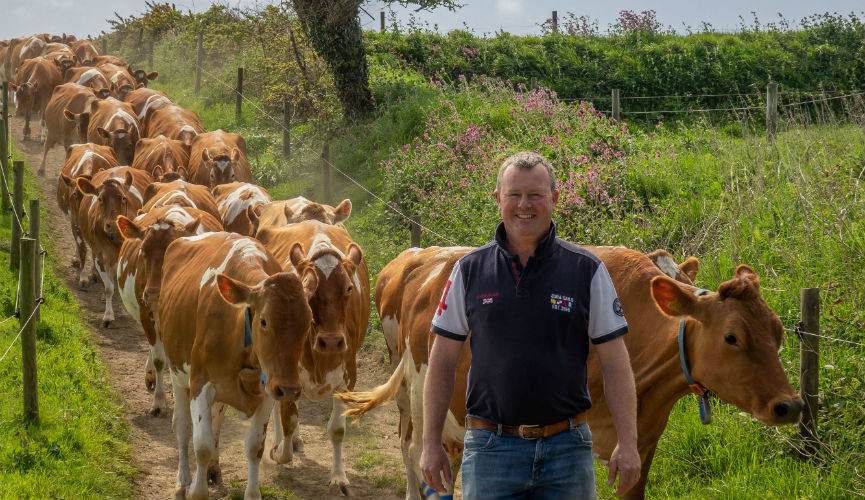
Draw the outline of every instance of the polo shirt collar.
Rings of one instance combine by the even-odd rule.
[[[539,241],[532,258],[536,260],[544,258],[552,254],[556,247],[556,225],[551,221],[549,230]],[[503,222],[500,222],[495,233],[495,240],[500,249],[510,258],[512,255],[507,246],[507,236]]]

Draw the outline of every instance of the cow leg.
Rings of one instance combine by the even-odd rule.
[[[189,470],[188,454],[190,414],[189,395],[189,390],[186,384],[182,384],[173,370],[170,373],[173,389],[175,401],[172,424],[176,436],[178,447],[178,463],[177,482],[175,492],[175,499],[182,500],[186,498],[186,493],[191,481]]]
[[[273,408],[274,433],[273,444],[270,452],[270,456],[273,461],[280,464],[286,464],[291,463],[294,451],[298,451],[294,444],[294,438],[300,439],[297,435],[298,429],[298,410],[296,401],[285,400],[281,400]]]
[[[211,413],[214,439],[214,452],[208,465],[208,483],[216,485],[222,483],[221,468],[219,464],[219,443],[222,425],[227,407],[225,403],[216,402],[212,407],[212,415]]]
[[[87,285],[84,273],[87,255],[87,246],[85,241],[84,241],[80,227],[77,223],[71,223],[71,229],[75,242],[75,252],[73,255],[72,266],[79,270],[79,287],[83,289]]]
[[[212,417],[211,410],[215,394],[215,389],[211,383],[206,382],[196,397],[192,398],[189,405],[192,423],[193,435],[193,447],[196,459],[196,471],[187,495],[188,500],[206,500],[208,496],[207,469],[216,446],[212,426]]]
[[[256,410],[252,418],[245,441],[245,450],[248,462],[248,481],[244,496],[244,500],[260,500],[261,496],[259,484],[259,468],[262,455],[264,451],[267,425],[273,405],[273,401],[268,395],[262,402]]]
[[[332,492],[337,493],[341,493],[346,496],[350,496],[349,485],[350,485],[345,473],[342,457],[342,444],[345,433],[345,425],[346,419],[343,414],[346,408],[344,403],[333,395],[332,400],[332,412],[328,424],[327,431],[333,447],[333,459],[329,485]]]
[[[46,158],[49,151],[54,145],[54,141],[46,139],[45,137],[44,141],[42,158],[40,164],[37,174],[41,176],[45,174],[46,162]],[[41,122],[44,123],[44,120]]]
[[[108,327],[110,322],[114,320],[113,306],[112,301],[115,287],[114,284],[114,276],[116,275],[116,271],[103,263],[97,257],[94,261],[95,267],[103,283],[105,291],[105,310],[102,318],[103,322],[103,327]]]
[[[46,123],[44,117],[45,116],[40,116],[40,142],[45,143],[47,143],[47,132]],[[44,169],[40,170],[44,173]]]
[[[30,113],[25,111],[24,116],[25,120],[25,124],[23,132],[24,136],[25,139],[30,137],[31,130],[30,127]]]
[[[421,493],[421,483],[416,475],[412,466],[409,451],[409,446],[411,442],[412,426],[410,403],[407,389],[404,380],[397,391],[395,399],[400,413],[399,432],[400,445],[406,472],[407,485],[406,486],[406,500],[421,500],[423,497]]]
[[[163,369],[166,363],[166,358],[161,337],[157,337],[155,344],[149,348],[148,361],[152,364],[151,369],[154,376],[154,394],[150,412],[151,416],[156,416],[167,411],[167,403],[163,380]]]

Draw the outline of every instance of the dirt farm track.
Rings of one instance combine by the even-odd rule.
[[[46,176],[37,178],[43,198],[42,207],[42,231],[50,240],[50,249],[62,264],[59,278],[65,282],[78,301],[109,372],[113,387],[122,402],[130,436],[131,459],[138,471],[134,481],[136,499],[173,499],[177,469],[177,452],[170,414],[153,418],[147,414],[152,396],[144,388],[144,367],[147,351],[147,343],[142,329],[125,310],[118,294],[114,298],[115,321],[107,328],[101,327],[101,317],[104,306],[102,283],[93,284],[85,290],[78,289],[77,276],[69,264],[74,248],[67,220],[60,211],[55,198],[57,177],[64,160],[63,147],[56,146],[47,157]],[[343,450],[344,464],[351,486],[351,497],[361,499],[394,499],[403,497],[404,472],[397,436],[398,415],[395,404],[390,403],[366,416],[356,424],[349,418]],[[303,451],[295,455],[292,465],[279,465],[269,459],[270,438],[261,464],[260,479],[265,498],[297,498],[305,500],[341,498],[328,490],[328,480],[333,450],[325,434],[330,411],[330,401],[316,403],[300,398],[300,434],[304,442]],[[220,439],[221,485],[210,486],[210,499],[240,497],[247,478],[247,467],[243,447],[247,421],[230,409]],[[384,353],[362,351],[357,358],[359,371],[357,389],[365,390],[385,381],[390,373]],[[11,124],[15,152],[24,156],[34,174],[41,160],[42,144],[38,142],[38,122],[33,128],[34,139],[23,140],[23,117],[12,117]],[[170,379],[165,375],[169,409],[173,407]],[[290,490],[295,496],[281,494],[284,489]],[[190,448],[191,467],[195,456]]]

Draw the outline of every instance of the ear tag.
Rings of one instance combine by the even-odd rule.
[[[698,396],[699,411],[701,423],[704,425],[710,424],[712,420],[712,410],[709,398],[709,393],[707,392],[702,395]]]
[[[110,241],[114,241],[116,238],[116,236],[114,232],[110,232],[108,235],[108,237]]]
[[[126,227],[125,232],[128,235],[132,235],[133,233],[133,231],[131,227]]]

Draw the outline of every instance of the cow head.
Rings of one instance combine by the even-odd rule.
[[[17,105],[16,112],[17,116],[26,116],[26,113],[30,111],[34,108],[36,93],[39,85],[38,82],[29,82],[29,81],[19,85],[11,84],[10,87],[14,92]]]
[[[783,331],[782,322],[761,296],[758,276],[750,267],[742,265],[737,268],[735,277],[719,286],[716,293],[697,296],[676,281],[666,276],[657,276],[651,280],[651,293],[659,308],[667,315],[686,317],[686,350],[693,378],[723,400],[749,412],[766,425],[776,425],[797,422],[805,404],[791,387],[778,357]]]
[[[157,165],[152,172],[152,176],[157,183],[165,183],[177,180],[187,181],[188,174],[185,168],[181,166],[176,169],[160,166],[162,165]]]
[[[158,72],[154,71],[150,73],[146,73],[144,69],[137,69],[132,72],[132,75],[136,82],[137,88],[146,87],[149,80],[155,80],[158,76]]]
[[[308,259],[304,255],[303,248],[298,242],[292,246],[289,254],[292,265],[301,273],[315,271],[318,281],[318,285],[315,295],[309,300],[313,313],[313,334],[309,340],[315,353],[341,354],[347,351],[346,308],[351,297],[359,292],[356,271],[363,257],[360,247],[352,242],[345,257],[333,248],[323,248],[314,252]]]
[[[236,174],[237,166],[242,154],[236,146],[232,151],[230,155],[219,154],[214,157],[205,147],[202,151],[202,165],[209,173],[209,187],[212,188],[217,185],[231,183],[236,181]]]
[[[102,127],[98,127],[97,132],[114,151],[118,161],[123,165],[131,165],[134,155],[134,146],[138,139],[137,132],[134,128],[130,128],[122,127],[109,131]]]
[[[114,95],[118,100],[124,101],[126,97],[129,93],[137,88],[134,82],[123,80],[124,81],[112,82],[110,89],[110,94]]]
[[[119,215],[129,215],[129,202],[127,195],[133,184],[133,178],[131,173],[127,172],[123,181],[113,178],[105,180],[100,186],[94,186],[87,178],[77,177],[76,182],[79,191],[84,195],[90,195],[96,197],[96,217],[92,222],[97,230],[102,231],[113,244],[120,246],[123,238],[119,235],[116,220]]]
[[[309,270],[298,276],[292,273],[282,272],[269,276],[262,284],[251,286],[233,279],[224,274],[218,274],[216,278],[220,295],[228,303],[238,307],[249,306],[251,315],[252,350],[266,378],[265,391],[276,400],[296,400],[302,392],[298,368],[304,340],[308,337],[313,318],[309,300],[315,294],[318,283],[315,273]]]
[[[90,111],[85,111],[81,113],[73,113],[68,109],[64,109],[63,113],[65,118],[70,121],[75,123],[75,130],[74,130],[77,140],[77,142],[82,144],[87,142],[87,130],[89,125],[90,115]]]

